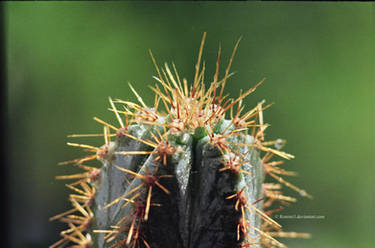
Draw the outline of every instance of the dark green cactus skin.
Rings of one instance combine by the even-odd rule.
[[[172,146],[183,152],[177,152],[169,156],[165,165],[153,161],[157,155],[128,155],[118,154],[119,151],[149,151],[153,148],[126,136],[118,136],[112,157],[104,162],[101,171],[101,178],[97,189],[95,218],[96,222],[95,229],[106,230],[115,225],[123,217],[134,211],[134,204],[127,204],[125,208],[120,207],[126,202],[122,200],[108,208],[102,209],[107,204],[143,183],[143,179],[132,177],[118,170],[114,165],[145,175],[145,172],[153,173],[158,165],[157,176],[166,175],[173,175],[173,177],[159,178],[159,183],[169,190],[170,194],[166,193],[158,187],[153,186],[151,202],[161,206],[150,206],[149,217],[147,221],[139,220],[140,229],[139,234],[152,248],[171,247],[191,248],[208,247],[230,248],[237,247],[244,241],[242,236],[238,241],[237,234],[237,227],[241,212],[235,210],[236,198],[225,199],[245,187],[246,198],[251,202],[261,198],[261,187],[263,180],[262,163],[258,152],[250,146],[237,147],[251,163],[245,163],[244,168],[252,172],[254,174],[235,173],[229,170],[220,171],[223,166],[223,157],[219,150],[209,142],[209,137],[206,135],[202,137],[185,132],[177,135],[168,133],[168,140]],[[129,134],[141,139],[151,139],[150,133],[157,127],[139,124],[141,125],[131,125],[128,130]],[[96,247],[110,247],[121,240],[126,240],[128,232],[124,232],[111,242],[106,242],[103,234],[97,234]],[[228,139],[234,142],[239,142],[251,144],[252,140],[251,136],[245,134]],[[260,229],[260,218],[253,214],[247,213],[247,218],[250,223]],[[213,129],[220,133],[232,122],[224,120]],[[136,200],[146,201],[147,189]],[[137,242],[142,247],[148,247],[142,242]]]

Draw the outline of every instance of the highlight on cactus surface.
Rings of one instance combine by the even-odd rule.
[[[70,164],[81,169],[81,173],[57,176],[56,179],[69,181],[66,185],[72,192],[68,198],[73,208],[50,218],[67,223],[67,229],[60,232],[62,238],[49,247],[145,247],[149,248],[168,247],[196,248],[219,247],[287,247],[278,238],[309,238],[308,233],[287,232],[271,217],[297,199],[293,197],[285,195],[281,192],[282,185],[293,189],[302,196],[312,198],[309,194],[281,177],[297,175],[284,169],[283,163],[294,156],[281,150],[286,141],[279,139],[271,141],[265,141],[265,132],[268,126],[263,119],[263,111],[269,107],[263,100],[254,107],[246,110],[242,100],[254,91],[263,81],[240,93],[237,98],[230,98],[224,91],[227,81],[232,75],[230,68],[240,40],[235,45],[223,77],[218,78],[222,52],[219,46],[215,75],[207,88],[205,81],[205,65],[201,62],[206,33],[204,33],[200,46],[193,82],[189,85],[186,79],[181,79],[174,64],[159,67],[151,52],[151,58],[156,68],[155,85],[150,88],[156,94],[152,104],[148,106],[130,83],[129,88],[136,96],[138,103],[109,98],[109,111],[113,112],[119,123],[111,124],[98,118],[93,117],[103,128],[103,134],[75,134],[67,136],[76,139],[83,137],[104,137],[104,145],[100,147],[78,143],[66,143],[70,146],[81,148],[89,154],[59,164],[64,165]],[[264,183],[265,176],[274,179],[275,183]]]

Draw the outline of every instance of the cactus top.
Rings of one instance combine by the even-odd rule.
[[[235,45],[223,78],[219,79],[221,52],[219,47],[215,74],[210,85],[206,88],[204,82],[205,66],[200,65],[206,34],[204,32],[195,69],[194,80],[190,86],[185,79],[180,79],[175,66],[160,68],[150,52],[157,73],[155,86],[151,87],[155,94],[153,106],[147,105],[133,87],[129,85],[139,103],[110,99],[110,110],[116,115],[120,128],[95,117],[94,119],[104,126],[104,133],[95,135],[73,135],[69,137],[104,136],[105,144],[101,147],[68,142],[68,145],[84,148],[93,154],[59,164],[73,164],[85,171],[77,174],[58,176],[57,179],[77,180],[66,185],[76,193],[68,196],[73,208],[52,218],[68,223],[69,228],[61,233],[63,238],[49,247],[64,247],[73,243],[75,247],[163,247],[200,248],[211,247],[221,248],[238,247],[287,247],[273,237],[309,237],[306,233],[283,232],[281,226],[270,217],[296,199],[282,194],[280,190],[282,184],[295,190],[303,196],[312,197],[279,176],[296,174],[279,167],[284,161],[272,161],[274,154],[288,160],[294,156],[280,150],[284,144],[285,140],[265,141],[265,131],[268,126],[263,119],[263,111],[270,106],[263,101],[250,110],[244,111],[243,99],[253,92],[264,80],[240,94],[238,98],[231,98],[223,92],[230,74],[231,65],[240,40]],[[101,168],[85,164],[96,159],[102,162]],[[264,183],[264,175],[268,175],[280,183]]]

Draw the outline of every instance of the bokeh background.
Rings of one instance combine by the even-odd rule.
[[[215,61],[219,42],[223,49],[223,68],[239,35],[243,37],[232,67],[236,74],[229,80],[227,91],[235,97],[241,89],[247,89],[263,78],[268,78],[245,102],[249,107],[264,99],[275,104],[265,112],[265,121],[271,124],[266,134],[268,139],[284,138],[288,140],[286,150],[297,157],[285,165],[288,169],[298,171],[300,176],[288,180],[312,193],[314,200],[299,198],[298,202],[286,210],[285,214],[325,216],[321,219],[279,219],[286,231],[310,232],[314,237],[310,240],[282,240],[291,247],[372,247],[374,243],[374,134],[375,27],[373,3],[223,2],[128,2],[4,2],[6,41],[8,125],[10,163],[8,168],[10,223],[11,247],[45,247],[57,240],[63,226],[57,223],[49,223],[48,218],[69,208],[64,182],[53,180],[56,175],[71,173],[71,168],[57,166],[58,162],[68,160],[83,155],[76,149],[66,146],[68,133],[97,133],[103,130],[92,118],[96,116],[114,123],[115,119],[108,110],[108,97],[135,100],[126,83],[130,81],[149,104],[153,94],[147,85],[156,83],[152,78],[155,72],[147,50],[151,48],[159,63],[174,61],[181,75],[191,81],[202,33],[208,31],[204,55],[207,67],[206,79],[211,81],[215,68]],[[78,140],[98,146],[104,141],[99,138]],[[296,193],[286,189],[286,193],[298,197]]]

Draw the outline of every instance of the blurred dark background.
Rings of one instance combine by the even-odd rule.
[[[227,92],[236,97],[241,89],[247,89],[264,77],[268,79],[246,101],[247,106],[253,106],[262,99],[276,103],[265,113],[265,121],[271,124],[265,136],[270,140],[281,137],[289,140],[285,150],[295,155],[295,159],[285,165],[287,169],[298,171],[300,176],[288,180],[305,189],[314,196],[314,200],[303,199],[294,192],[285,189],[286,193],[300,199],[283,213],[324,216],[319,219],[279,219],[286,231],[310,232],[314,237],[310,240],[284,240],[291,247],[370,247],[374,245],[374,95],[375,64],[374,3],[367,3],[227,2],[165,2],[161,3],[147,2],[10,2],[2,4],[5,13],[6,61],[8,78],[7,89],[8,152],[9,162],[6,175],[10,197],[3,200],[9,206],[10,226],[6,226],[10,232],[11,247],[45,247],[56,241],[63,225],[49,222],[48,218],[69,208],[64,181],[54,181],[55,176],[74,172],[68,167],[58,167],[57,163],[83,155],[76,149],[66,146],[68,133],[101,133],[102,127],[92,120],[94,116],[116,123],[112,114],[108,110],[108,97],[135,100],[126,83],[130,81],[147,102],[151,103],[152,91],[146,86],[154,83],[155,72],[147,50],[151,48],[159,63],[174,61],[181,75],[191,82],[202,33],[207,30],[207,40],[203,56],[207,66],[206,81],[213,79],[217,50],[220,42],[222,47],[223,71],[238,36],[244,36],[232,67],[236,74],[228,81]],[[103,139],[72,140],[100,146]]]

